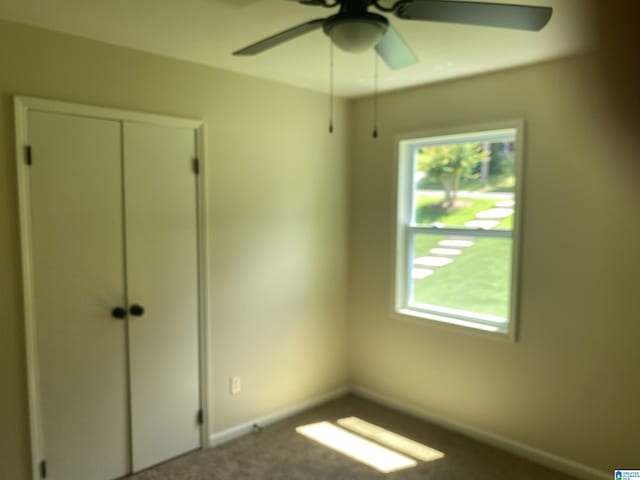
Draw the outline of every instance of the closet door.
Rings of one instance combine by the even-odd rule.
[[[122,204],[121,122],[34,111],[30,111],[28,117],[28,139],[32,149],[33,163],[29,169],[33,291],[42,439],[42,456],[47,462],[48,480],[103,480],[124,476],[129,470],[128,411],[125,320],[112,317],[112,308],[124,305],[124,283]]]
[[[196,178],[192,165],[196,154],[196,133],[193,129],[135,123],[124,123],[124,159],[127,279],[128,302],[130,310],[129,325],[133,470],[137,471],[200,447],[200,428],[197,417],[200,406],[199,377],[198,292],[197,210]]]

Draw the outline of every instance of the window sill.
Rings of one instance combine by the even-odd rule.
[[[515,343],[516,339],[513,325],[510,326],[509,330],[500,330],[496,327],[486,325],[435,314],[418,311],[407,308],[403,308],[392,311],[392,319],[423,326],[432,326],[455,332],[459,332],[496,340],[504,341],[510,343]]]

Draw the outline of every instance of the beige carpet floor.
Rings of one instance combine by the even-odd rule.
[[[371,480],[375,479],[424,480],[567,480],[574,478],[530,462],[460,435],[355,396],[349,395],[265,428],[260,433],[254,433],[217,447],[192,453],[133,476],[131,480]],[[442,459],[426,462],[420,462],[414,467],[385,474],[296,433],[297,426],[323,421],[336,422],[339,418],[354,416],[438,450],[446,455]]]

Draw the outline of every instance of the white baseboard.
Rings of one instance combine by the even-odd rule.
[[[502,436],[491,433],[463,423],[451,420],[447,418],[429,413],[423,410],[360,386],[352,386],[352,393],[375,402],[422,419],[445,428],[451,431],[456,432],[537,463],[573,476],[586,480],[600,480],[612,478],[612,473],[606,473],[577,462],[530,446]]]
[[[322,395],[317,396],[305,401],[272,413],[243,423],[227,429],[211,434],[209,438],[209,446],[212,447],[225,443],[245,435],[251,432],[254,424],[257,424],[263,427],[277,422],[314,407],[343,396],[349,393],[351,389],[346,386]]]

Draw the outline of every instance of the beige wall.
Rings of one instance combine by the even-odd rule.
[[[600,92],[586,80],[592,75],[586,58],[576,58],[383,95],[380,100],[381,138],[373,141],[370,130],[371,99],[358,100],[354,108],[354,147],[351,214],[351,364],[354,383],[436,415],[497,434],[604,471],[637,464],[640,441],[640,373],[638,274],[640,270],[638,207],[640,199],[640,170],[632,167],[639,155],[600,102]],[[515,344],[488,339],[430,325],[417,325],[390,319],[393,216],[394,134],[509,119],[525,118],[526,124],[524,215],[521,274],[519,341]]]
[[[15,171],[12,94],[18,94],[203,119],[208,127],[209,188],[212,427],[214,432],[346,384],[349,361],[353,382],[431,412],[605,470],[635,464],[639,434],[640,363],[637,282],[640,256],[635,249],[640,230],[636,222],[640,174],[629,165],[638,158],[585,80],[590,74],[583,59],[572,59],[384,95],[380,100],[381,136],[376,142],[370,138],[370,101],[339,102],[335,135],[326,134],[326,97],[269,82],[0,21],[0,386],[0,479],[27,480],[29,459]],[[394,134],[513,118],[526,119],[526,179],[519,343],[509,344],[426,325],[417,325],[390,320]],[[229,375],[243,376],[243,394],[234,398],[227,394]],[[351,298],[350,352],[347,357],[344,307],[348,290]],[[351,204],[347,202],[348,162],[352,155]],[[346,250],[348,220],[350,216],[350,256]],[[350,285],[345,285],[347,262],[350,268]]]
[[[25,480],[29,474],[29,450],[20,267],[12,95],[17,94],[201,119],[207,124],[209,201],[211,358],[211,409],[213,432],[263,415],[346,384],[345,313],[347,229],[348,108],[346,101],[337,101],[336,134],[327,134],[327,104],[325,96],[261,80],[10,23],[0,22],[0,266],[0,479]],[[233,398],[228,393],[228,376],[242,375],[243,393]]]

